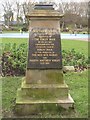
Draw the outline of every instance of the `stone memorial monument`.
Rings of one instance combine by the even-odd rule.
[[[69,93],[68,87],[65,82],[63,78],[62,63],[62,55],[61,46],[60,27],[60,18],[62,18],[62,16],[58,11],[54,10],[53,5],[51,4],[38,4],[36,5],[35,5],[33,10],[28,14],[26,16],[28,20],[29,18],[29,34],[28,55],[27,63],[26,76],[23,78],[21,87],[22,88],[18,89],[16,103],[16,112],[21,115],[26,115],[37,114],[46,111],[50,112],[55,110],[57,109],[58,111],[60,107],[66,108],[66,109],[73,106],[74,102]]]

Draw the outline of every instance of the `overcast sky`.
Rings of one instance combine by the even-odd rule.
[[[34,2],[41,1],[48,1],[46,0],[0,0],[0,4],[4,3],[6,1],[12,2],[16,1],[20,1],[21,3],[25,1],[30,1]],[[70,2],[74,1],[77,2],[81,1],[79,2],[88,2],[90,0],[49,0],[50,2],[54,1],[52,2],[56,2],[56,3],[61,1],[65,2],[69,1]]]

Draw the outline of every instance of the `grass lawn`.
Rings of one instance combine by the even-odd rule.
[[[67,50],[73,49],[73,48],[78,52],[84,53],[87,57],[88,55],[88,42],[86,41],[72,40],[62,40],[62,49]]]
[[[0,43],[7,44],[8,43],[12,43],[10,44],[16,43],[17,45],[23,43],[27,43],[28,41],[28,39],[26,38],[3,38],[1,39],[0,37]]]
[[[88,115],[88,73],[86,70],[85,72],[79,73],[71,73],[65,74],[65,80],[68,85],[70,89],[70,93],[72,96],[75,102],[76,115],[78,115],[78,117],[84,117]]]
[[[69,87],[71,96],[72,96],[75,102],[75,108],[73,111],[72,109],[70,110],[60,112],[60,114],[55,117],[61,117],[59,118],[65,117],[63,118],[68,118],[75,117],[73,118],[79,117],[83,118],[88,116],[88,72],[86,71],[82,73],[70,73],[64,74],[64,78]],[[15,101],[17,90],[21,85],[21,78],[23,77],[5,77],[7,78],[2,78],[2,104],[4,112],[4,115],[7,117],[12,115],[11,110],[12,110],[14,105],[15,105]]]

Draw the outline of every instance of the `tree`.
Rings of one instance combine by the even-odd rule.
[[[21,17],[20,16],[20,3],[16,1],[16,6],[17,16],[16,20],[17,18],[17,22],[19,25],[19,21]]]
[[[88,3],[86,2],[77,2],[79,3],[75,2],[64,2],[61,0],[59,4],[59,8],[58,6],[59,9],[57,9],[61,12],[62,11],[61,6],[63,6],[64,14],[65,17],[64,18],[62,22],[63,22],[63,26],[75,26],[75,24],[78,26],[83,26],[84,27],[88,25]]]
[[[10,23],[11,24],[13,20],[13,13],[12,6],[11,2],[7,1],[6,2],[2,4],[4,11],[4,17],[5,23],[9,28]]]
[[[33,4],[30,0],[29,2],[24,2],[22,5],[24,16],[28,13],[30,13],[32,10],[34,6],[34,2]],[[28,21],[25,17],[25,23],[28,23]]]
[[[6,11],[8,12],[4,13],[5,24],[9,27],[10,24],[12,24],[13,18],[13,12],[11,11]]]

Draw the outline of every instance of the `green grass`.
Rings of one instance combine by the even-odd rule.
[[[84,41],[74,40],[62,40],[62,49],[67,50],[73,49],[73,48],[78,52],[84,53],[87,57],[88,53],[88,42]]]
[[[20,85],[21,81],[20,82],[20,77],[7,77],[5,78],[6,77],[2,78],[2,102],[3,100],[2,104],[3,108],[7,110],[9,110],[13,107],[13,103],[16,97],[16,92]]]
[[[27,43],[28,41],[28,39],[26,38],[2,38],[1,40],[0,38],[0,43],[6,44],[9,43],[13,44],[14,43],[19,44],[23,43]]]
[[[79,117],[83,117],[87,116],[88,112],[88,73],[86,70],[85,72],[79,73],[69,73],[65,75],[65,80],[68,85],[70,90],[70,94],[72,95],[75,102],[75,106],[76,112],[77,112]]]
[[[82,73],[68,73],[64,75],[64,78],[69,87],[71,96],[72,96],[75,102],[75,110],[62,111],[61,114],[57,115],[57,117],[67,117],[65,118],[75,117],[73,118],[78,117],[76,118],[80,117],[82,118],[87,117],[88,113],[88,78],[87,74],[88,72],[86,71]],[[10,112],[13,108],[14,104],[15,106],[15,101],[17,90],[21,85],[21,77],[9,77],[5,78],[2,78],[2,98],[3,104],[2,104],[5,116],[9,116],[11,114]]]

